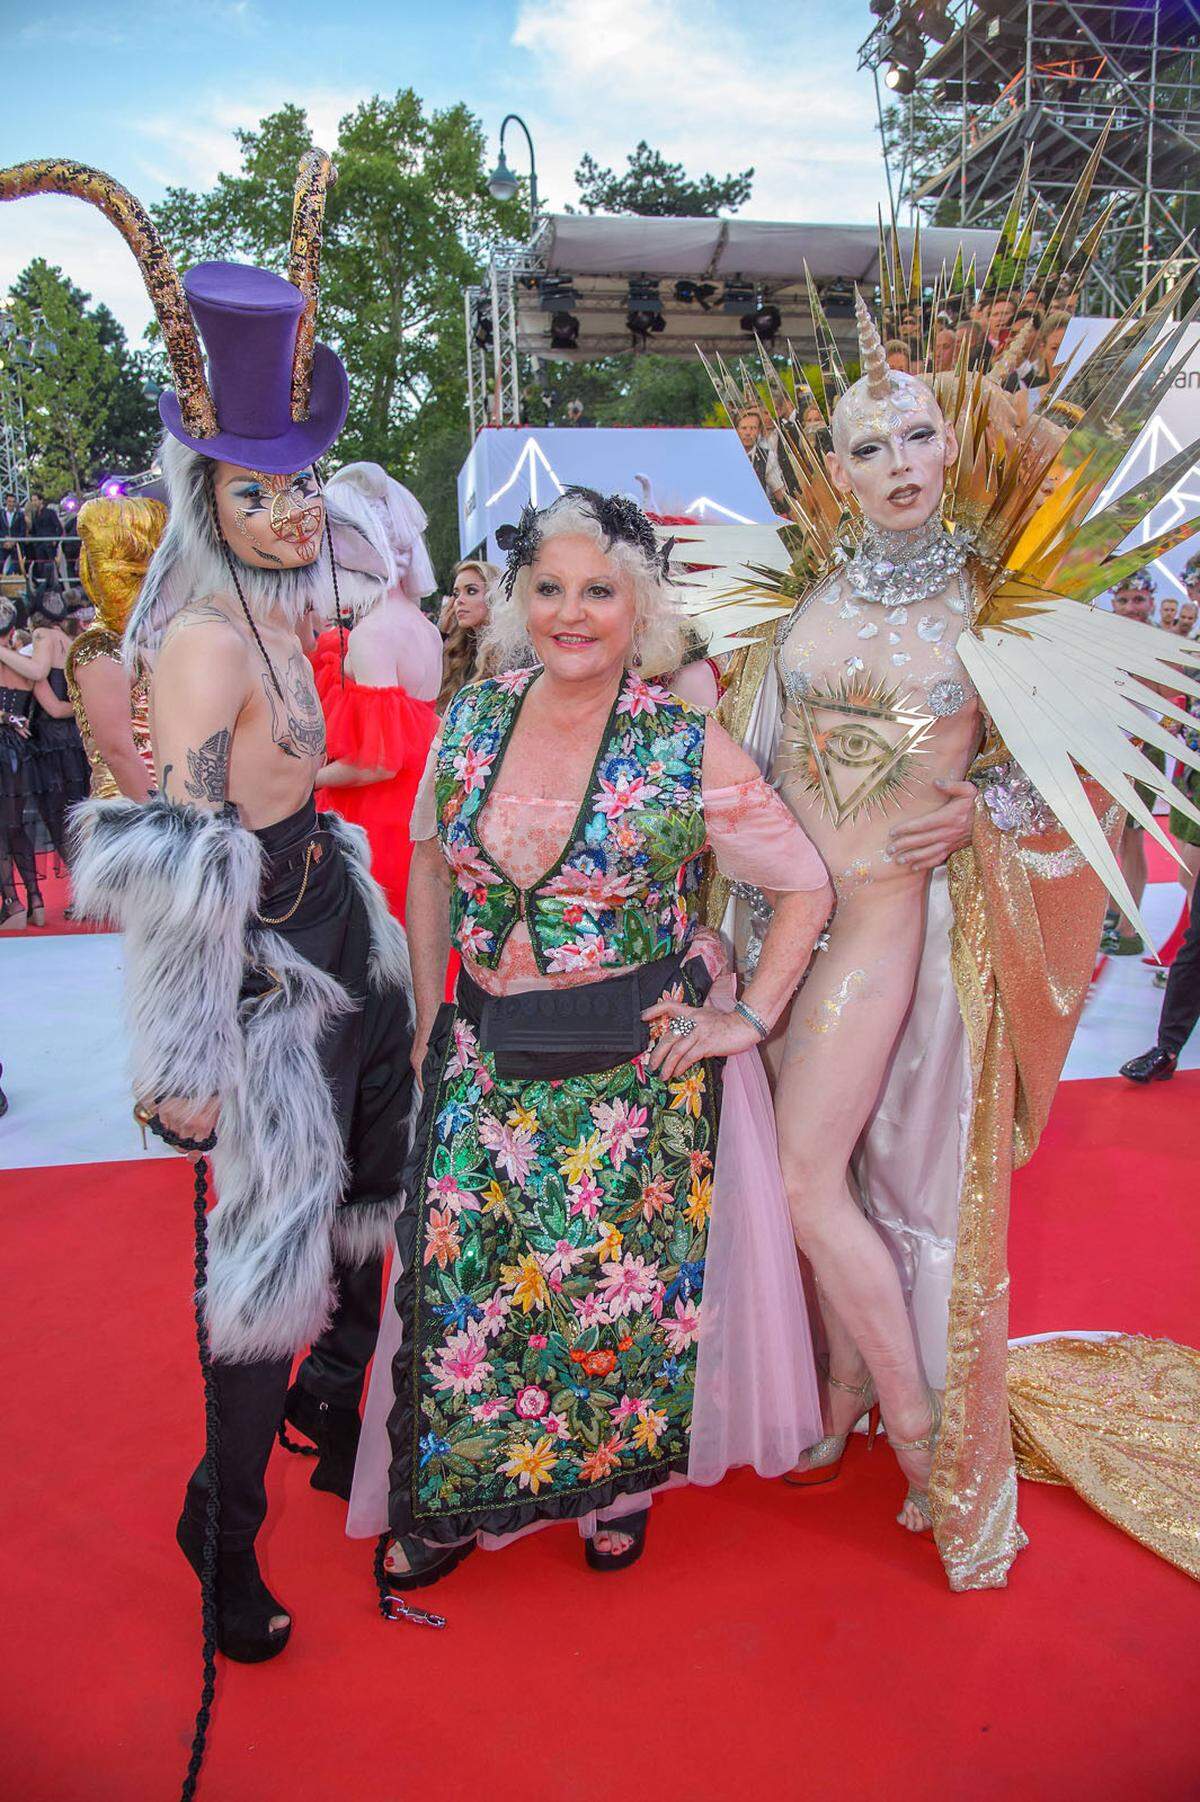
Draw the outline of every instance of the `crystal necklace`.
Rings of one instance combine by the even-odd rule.
[[[969,535],[962,531],[951,534],[937,515],[913,531],[890,531],[868,523],[859,547],[845,561],[844,568],[852,602],[866,602],[886,608],[905,607],[930,599],[962,571],[971,549]],[[962,609],[961,586],[956,584],[954,593],[946,599],[955,612]]]

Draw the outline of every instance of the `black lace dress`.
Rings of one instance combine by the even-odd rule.
[[[70,808],[88,796],[90,784],[90,768],[74,716],[56,718],[35,702],[32,713],[30,748],[30,779],[36,805],[59,859],[65,860],[67,819]],[[58,699],[65,702],[69,700],[66,673],[61,667],[49,671],[48,682]]]
[[[0,684],[0,904],[0,913],[7,914],[21,907],[14,875],[19,874],[31,906],[39,897],[38,878],[33,844],[25,825],[26,810],[32,798],[30,769],[32,758],[30,743],[17,722],[29,720],[33,692]]]

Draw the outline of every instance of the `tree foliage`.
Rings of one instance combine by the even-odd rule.
[[[694,179],[687,176],[682,164],[669,162],[643,140],[628,157],[624,173],[600,167],[590,154],[585,153],[574,174],[582,209],[585,213],[628,214],[659,217],[712,216],[724,211],[734,212],[750,198],[754,168],[718,177],[707,173]]]
[[[157,415],[146,391],[146,370],[140,358],[129,350],[123,329],[104,305],[92,307],[90,296],[42,258],[28,264],[11,289],[11,307],[18,330],[31,348],[16,374],[23,400],[32,484],[55,498],[67,491],[85,492],[107,473],[131,473],[149,466],[157,433]]]
[[[341,120],[332,153],[339,175],[328,196],[323,245],[318,336],[338,350],[348,370],[351,400],[347,425],[336,450],[339,460],[370,458],[413,487],[430,515],[434,543],[448,543],[456,506],[453,481],[435,493],[419,484],[415,471],[428,465],[428,444],[456,438],[460,463],[467,450],[462,287],[478,278],[490,244],[521,231],[521,202],[496,203],[487,192],[482,127],[463,105],[427,112],[416,94],[405,88],[390,98],[374,96]],[[222,177],[207,194],[175,187],[154,210],[159,227],[182,267],[207,258],[234,258],[285,271],[298,158],[312,142],[304,109],[287,105],[240,134],[241,173]]]

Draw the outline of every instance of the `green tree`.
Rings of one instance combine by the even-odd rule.
[[[723,211],[734,212],[750,198],[754,173],[753,168],[719,177],[709,174],[689,179],[680,163],[670,163],[643,140],[627,158],[627,169],[622,173],[601,166],[586,152],[574,173],[583,212],[668,217],[711,216]]]
[[[138,357],[129,351],[123,330],[107,307],[90,305],[91,297],[43,259],[34,259],[19,276],[11,292],[12,308],[19,330],[33,346],[19,373],[30,455],[30,480],[54,498],[66,491],[84,492],[109,471],[134,472],[149,464],[156,433],[156,414],[145,390],[146,374]]]
[[[338,459],[371,458],[414,489],[431,518],[431,536],[443,570],[457,512],[453,480],[431,490],[417,477],[431,465],[427,445],[456,439],[459,463],[467,449],[462,287],[478,278],[490,245],[521,230],[521,201],[498,203],[487,192],[483,134],[479,123],[464,106],[426,111],[417,95],[405,88],[391,98],[374,96],[341,120],[332,153],[339,177],[329,193],[323,244],[318,334],[340,353],[348,369],[351,409],[337,452]],[[160,229],[182,267],[207,258],[241,258],[282,272],[286,267],[296,165],[311,139],[304,109],[288,104],[239,136],[242,168],[238,175],[222,176],[207,194],[174,188],[154,210]]]

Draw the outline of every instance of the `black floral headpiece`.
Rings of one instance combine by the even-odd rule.
[[[590,487],[574,486],[566,488],[560,498],[582,500],[601,528],[609,551],[617,540],[629,544],[641,552],[647,563],[662,580],[669,580],[669,557],[676,540],[672,537],[660,546],[652,523],[634,501],[623,495],[603,495]],[[543,537],[541,522],[556,503],[541,511],[530,504],[523,509],[518,524],[501,526],[495,533],[496,543],[508,556],[502,585],[510,597],[519,569],[534,562]]]

